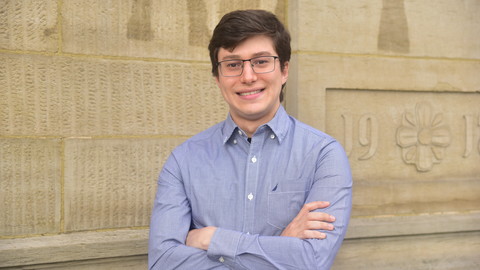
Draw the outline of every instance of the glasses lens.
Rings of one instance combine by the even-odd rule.
[[[241,75],[243,71],[245,61],[249,61],[255,73],[268,73],[274,71],[275,67],[275,62],[276,56],[260,56],[262,57],[257,57],[247,60],[227,60],[219,62],[219,66],[221,74],[226,77],[232,77]]]
[[[259,57],[251,59],[251,62],[253,66],[253,70],[257,73],[266,73],[271,72],[274,70],[275,58],[272,56],[267,56],[263,57]]]
[[[237,76],[241,75],[243,68],[243,62],[240,60],[227,60],[220,63],[220,67],[222,75],[227,76]]]

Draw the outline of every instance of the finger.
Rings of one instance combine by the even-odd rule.
[[[326,238],[326,234],[315,230],[306,230],[305,232],[304,230],[302,237],[299,238],[303,239],[324,239]]]
[[[313,211],[313,210],[325,208],[329,206],[331,204],[327,201],[315,201],[308,203],[303,206],[302,209],[302,210],[309,211]]]
[[[333,222],[335,221],[335,217],[329,214],[322,212],[309,212],[307,218],[310,220],[322,221],[329,222]]]
[[[330,223],[323,222],[317,221],[309,221],[307,225],[307,229],[312,230],[326,230],[330,231],[334,230],[334,226]]]

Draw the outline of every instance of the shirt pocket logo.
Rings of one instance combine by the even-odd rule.
[[[306,197],[306,179],[292,179],[290,180],[283,181],[275,185],[273,189],[268,194],[268,204],[267,223],[272,226],[283,230],[296,216],[305,203]]]

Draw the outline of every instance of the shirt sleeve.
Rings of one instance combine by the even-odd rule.
[[[228,269],[226,266],[207,257],[206,251],[187,246],[185,244],[186,237],[189,231],[191,222],[191,209],[181,180],[177,162],[172,154],[165,164],[159,177],[158,188],[153,207],[150,225],[148,261],[149,269],[160,269],[164,270],[173,269]]]
[[[304,240],[293,237],[250,235],[245,233],[218,228],[211,240],[207,254],[213,260],[218,260],[235,269],[316,269],[329,270],[344,238],[349,221],[352,202],[352,179],[348,159],[339,143],[334,141],[323,148],[320,152],[317,159],[314,183],[305,202],[320,201],[329,201],[331,205],[327,208],[316,210],[336,216],[334,231],[323,231],[327,235],[326,239],[308,239]]]

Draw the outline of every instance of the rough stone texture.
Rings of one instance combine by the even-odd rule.
[[[474,210],[458,211],[466,203],[460,202],[453,202],[458,207],[453,211],[439,211],[434,213],[426,211],[422,213],[412,214],[403,214],[392,211],[388,214],[381,215],[361,216],[353,216],[350,222],[346,237],[346,239],[357,238],[382,237],[391,236],[419,235],[424,234],[436,234],[441,238],[443,233],[449,233],[461,231],[480,231],[480,210]],[[416,202],[409,205],[403,205],[404,209],[408,206],[415,208]],[[373,208],[381,208],[377,206],[372,206],[369,210]],[[358,207],[353,211],[358,213]],[[442,203],[443,207],[449,203]],[[395,207],[403,207],[402,206],[393,206]],[[477,206],[479,202],[475,202]]]
[[[286,100],[287,110],[301,120],[334,136],[343,144],[349,155],[354,179],[353,214],[346,241],[341,250],[333,269],[475,269],[479,267],[479,247],[478,238],[480,211],[480,170],[480,106],[480,34],[479,3],[475,1],[438,1],[435,5],[422,1],[307,1],[289,1],[289,23],[293,36],[294,54],[292,58]],[[471,234],[448,234],[448,232],[475,231]]]
[[[0,269],[95,269],[146,269],[146,255],[136,255],[144,253],[148,236],[148,230],[122,230],[114,232],[90,232],[12,240],[3,240],[0,250]],[[423,235],[366,239],[349,239],[345,241],[336,259],[332,269],[364,269],[368,270],[403,269],[439,269],[444,270],[477,269],[480,264],[479,254],[480,250],[479,232],[474,232],[434,235]],[[53,258],[50,254],[56,254]]]
[[[5,268],[12,270],[44,269],[53,270],[143,270],[148,269],[147,255],[140,255],[136,256],[125,256],[112,258],[87,260],[68,262],[62,263],[35,265],[28,267],[18,267]]]
[[[295,49],[302,51],[312,51],[343,53],[408,55],[413,56],[460,58],[471,58],[480,59],[480,21],[477,16],[480,12],[480,4],[476,0],[456,1],[443,0],[437,1],[433,4],[427,1],[415,1],[393,0],[373,1],[365,0],[353,1],[307,0],[305,1],[290,1],[296,11],[289,14],[293,21],[291,28],[294,35]]]
[[[57,0],[28,0],[24,1],[12,0],[2,0],[0,3],[0,49],[17,50],[22,50],[43,51],[54,52],[58,50],[58,34],[57,25],[58,21],[57,12]]]
[[[354,197],[355,215],[417,214],[427,212],[440,212],[480,210],[480,182],[478,178],[480,174],[480,106],[480,97],[479,93],[385,91],[345,90],[327,90],[326,99],[327,131],[342,142],[350,158],[353,176],[356,181],[356,192]]]
[[[276,12],[282,19],[285,15],[283,1],[270,0],[216,1],[190,1],[160,0],[122,1],[112,6],[110,1],[90,0],[65,0],[62,7],[63,21],[63,36],[65,52],[84,54],[166,58],[171,59],[190,59],[207,61],[209,59],[207,45],[212,31],[221,16],[226,12],[238,9],[253,8],[261,8]]]
[[[480,233],[478,232],[443,234],[439,235],[409,236],[389,238],[365,239],[354,239],[345,241],[336,259],[332,270],[352,269],[365,270],[428,269],[455,270],[476,269],[480,268]]]
[[[397,91],[339,90],[331,89],[326,92],[326,110],[327,118],[326,129],[344,145],[351,160],[354,173],[358,180],[397,180],[410,181],[426,180],[467,179],[480,175],[480,167],[474,165],[480,164],[480,118],[480,97],[479,93],[451,92],[417,92]]]
[[[109,228],[149,226],[151,208],[156,191],[158,174],[165,160],[175,146],[181,143],[184,139],[169,138],[165,139],[68,139],[65,143],[65,231],[91,230]]]
[[[0,95],[0,135],[54,135],[59,136],[124,135],[144,135],[163,134],[192,135],[225,118],[227,109],[210,73],[210,66],[206,64],[193,64],[165,62],[121,61],[37,56],[0,54],[0,84],[2,88]]]
[[[61,149],[61,142],[56,139],[30,139],[0,138],[0,235],[5,236],[51,233],[58,232],[60,224],[60,205]]]
[[[352,0],[348,1],[316,0],[287,1],[283,0],[199,1],[130,0],[126,1],[83,0],[2,0],[0,6],[0,208],[0,269],[145,269],[149,216],[159,170],[170,150],[188,137],[225,118],[227,109],[211,76],[207,45],[212,30],[221,15],[233,9],[261,8],[273,11],[290,27],[293,39],[293,51],[285,103],[288,111],[303,121],[337,137],[347,149],[354,174],[354,205],[352,222],[334,269],[476,269],[480,267],[478,234],[480,221],[479,197],[480,125],[479,96],[480,86],[480,4],[475,0],[449,1]],[[120,230],[127,227],[144,228],[140,230]]]
[[[65,234],[52,236],[36,237],[25,239],[10,239],[0,240],[0,270],[4,267],[26,266],[28,267],[19,269],[58,269],[54,267],[61,269],[118,269],[114,267],[129,260],[139,263],[134,267],[145,266],[144,257],[139,257],[147,253],[148,230],[120,230],[116,231],[94,232],[88,232]],[[129,269],[125,267],[131,265],[131,262],[125,264],[122,269]],[[104,263],[103,267],[99,267],[98,263]],[[37,267],[32,265],[42,265]],[[73,268],[76,264],[78,268]]]
[[[409,182],[408,179],[397,181],[390,181],[383,179],[365,181],[360,178],[355,178],[355,189],[353,197],[354,201],[354,208],[352,215],[357,216],[388,215],[419,215],[431,213],[444,213],[457,212],[462,213],[480,210],[480,201],[479,197],[480,191],[480,181],[475,177],[473,169],[478,166],[462,167],[466,171],[470,172],[472,180],[451,179],[425,180],[420,180]],[[360,162],[355,166],[361,166]]]
[[[460,93],[467,92],[478,94],[480,90],[480,61],[456,61],[445,59],[439,59],[433,60],[390,57],[378,57],[343,55],[317,54],[300,53],[293,58],[295,62],[292,66],[295,70],[289,77],[288,88],[286,93],[287,101],[287,109],[303,121],[321,130],[325,130],[326,118],[325,112],[327,106],[325,102],[327,89],[352,89],[421,92],[428,91],[438,93],[447,91]],[[370,100],[371,106],[376,105],[376,100]],[[412,93],[412,98],[416,97],[416,93]],[[415,104],[415,100],[409,102]]]

